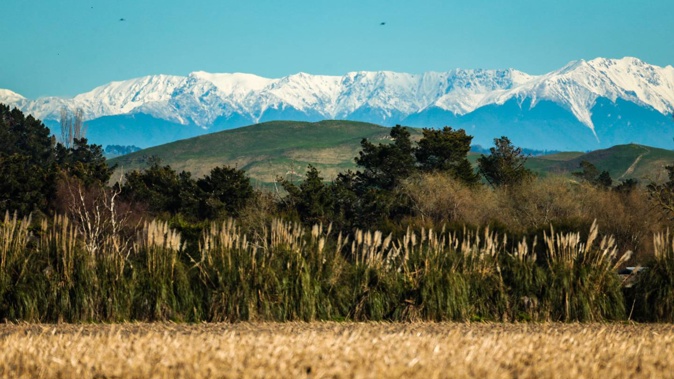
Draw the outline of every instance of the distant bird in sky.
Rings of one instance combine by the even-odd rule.
[[[125,18],[120,18],[119,20],[120,22],[125,21],[126,21]]]
[[[382,22],[381,21],[380,26],[382,26],[386,25],[386,22]]]

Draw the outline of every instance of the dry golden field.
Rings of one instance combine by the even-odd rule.
[[[451,378],[481,377],[490,378],[639,378],[674,377],[674,327],[670,325],[586,324],[564,324],[348,323],[239,323],[235,324],[148,324],[80,325],[7,324],[0,326],[0,377],[5,378],[259,378],[281,377],[300,378],[380,378],[384,377]]]

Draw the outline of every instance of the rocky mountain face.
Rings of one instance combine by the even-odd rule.
[[[500,70],[456,70],[418,74],[387,72],[354,72],[341,76],[313,75],[302,73],[274,79],[239,73],[227,74],[195,72],[187,76],[156,75],[107,84],[69,99],[48,97],[29,100],[11,91],[0,89],[0,102],[16,106],[57,130],[60,111],[63,107],[82,109],[88,125],[88,136],[93,142],[104,144],[135,145],[145,147],[205,133],[273,120],[316,121],[326,119],[342,119],[371,122],[387,126],[400,124],[417,127],[441,127],[445,125],[466,129],[477,144],[490,145],[493,138],[505,135],[518,145],[537,149],[590,150],[631,142],[667,148],[674,148],[674,68],[653,66],[635,58],[611,59],[598,58],[590,61],[576,61],[548,74],[535,76],[512,69]]]

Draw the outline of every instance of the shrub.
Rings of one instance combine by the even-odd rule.
[[[426,174],[411,178],[403,183],[401,190],[410,200],[416,216],[424,220],[429,219],[434,225],[453,224],[459,225],[466,224],[476,226],[488,224],[497,212],[496,198],[493,191],[483,187],[468,186],[459,181],[441,173]]]

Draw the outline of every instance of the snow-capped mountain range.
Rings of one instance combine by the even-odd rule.
[[[10,104],[56,128],[62,107],[81,108],[89,127],[90,140],[102,144],[130,144],[148,146],[194,135],[271,120],[301,120],[344,119],[372,122],[389,126],[399,123],[410,126],[441,127],[445,125],[466,129],[474,137],[474,143],[490,145],[492,139],[504,135],[522,146],[543,149],[587,150],[623,143],[635,142],[672,148],[674,133],[674,68],[653,66],[635,58],[598,59],[574,61],[559,69],[544,75],[530,75],[514,69],[499,70],[465,69],[417,74],[389,72],[352,72],[340,77],[301,73],[277,79],[270,79],[250,74],[193,72],[187,76],[156,75],[110,83],[71,98],[46,97],[31,100],[11,91],[0,89],[0,103]]]

